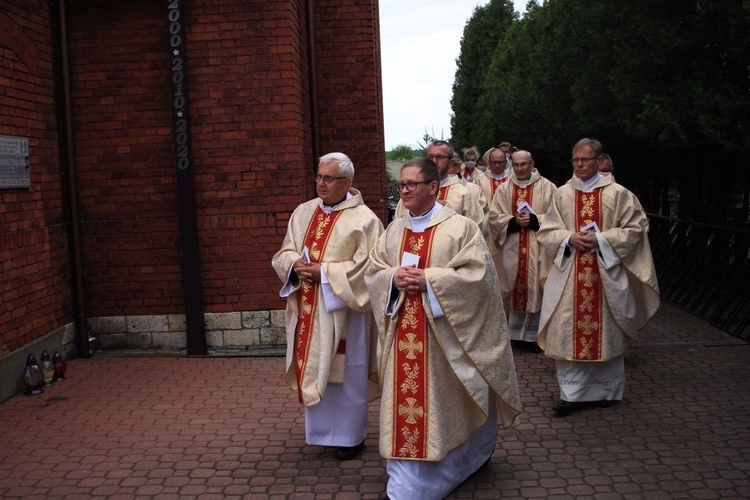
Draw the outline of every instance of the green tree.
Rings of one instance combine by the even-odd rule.
[[[412,159],[415,153],[413,149],[410,145],[402,144],[397,146],[396,146],[390,151],[386,152],[386,156],[387,160],[405,162]]]
[[[451,119],[451,134],[454,140],[453,146],[459,148],[474,145],[473,136],[474,122],[477,111],[477,102],[482,90],[481,84],[496,46],[517,16],[510,0],[491,0],[487,5],[477,7],[465,26],[461,44],[460,54],[456,61],[457,67],[451,102],[454,113]]]

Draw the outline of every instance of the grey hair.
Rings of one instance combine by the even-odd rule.
[[[477,147],[478,146],[471,146],[473,147],[466,148],[463,153],[464,157],[465,158],[467,154],[472,153],[477,160],[481,158],[481,155]]]
[[[587,146],[591,147],[597,156],[602,155],[603,151],[603,147],[601,142],[595,139],[587,138],[583,138],[574,145],[572,149],[574,151],[579,148]]]
[[[431,142],[429,146],[447,146],[450,148],[450,152],[449,156],[452,158],[454,153],[454,149],[452,145],[448,142],[444,140],[436,140],[432,142]]]
[[[601,153],[603,154],[601,155],[603,159],[609,161],[613,169],[614,167],[614,165],[610,155],[605,153]]]
[[[354,166],[351,160],[346,154],[338,152],[332,152],[334,153],[329,153],[319,158],[319,166],[324,164],[333,163],[338,163],[339,171],[342,176],[349,178],[353,178],[355,172],[354,170]]]

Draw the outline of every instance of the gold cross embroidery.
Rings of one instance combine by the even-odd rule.
[[[598,274],[594,274],[592,267],[584,267],[584,273],[578,273],[578,280],[584,282],[584,287],[593,287],[593,283],[598,281]]]
[[[406,405],[399,405],[398,412],[400,416],[406,415],[406,423],[413,424],[417,423],[417,417],[421,418],[423,416],[424,412],[423,408],[416,406],[417,401],[413,398],[406,398]]]
[[[406,335],[407,341],[401,340],[398,346],[399,350],[406,353],[406,359],[416,359],[415,351],[421,353],[423,350],[423,344],[420,340],[419,342],[416,341],[417,337],[415,333],[407,333]]]
[[[599,326],[597,321],[592,321],[592,316],[588,315],[585,315],[584,318],[585,321],[577,321],[577,328],[582,328],[585,335],[591,335],[593,330],[598,330]]]

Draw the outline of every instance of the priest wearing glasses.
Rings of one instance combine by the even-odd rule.
[[[367,409],[369,400],[379,397],[379,389],[375,380],[375,334],[369,297],[365,288],[364,275],[369,252],[383,229],[381,221],[364,203],[359,191],[351,187],[355,169],[348,156],[342,153],[330,153],[320,158],[315,182],[318,197],[302,204],[292,212],[282,247],[273,258],[272,264],[283,285],[280,295],[286,299],[286,331],[287,335],[286,382],[296,391],[300,403],[305,409],[305,435],[307,444],[334,447],[337,460],[351,460],[362,452],[367,431]]]

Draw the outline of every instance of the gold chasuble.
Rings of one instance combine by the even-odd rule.
[[[348,319],[354,313],[367,315],[366,322],[372,322],[370,299],[363,281],[369,252],[383,229],[381,221],[365,204],[359,191],[349,188],[350,197],[331,209],[327,215],[321,207],[321,198],[316,198],[298,206],[290,217],[282,248],[273,256],[272,264],[281,281],[287,287],[285,319],[286,323],[286,383],[297,392],[301,403],[306,406],[313,406],[319,403],[329,383],[343,383],[347,333],[350,327]],[[293,269],[294,263],[301,259],[304,247],[308,249],[310,261],[319,263],[328,280],[328,285],[299,280]],[[376,337],[371,335],[369,367],[372,383],[368,389],[371,400],[379,395],[375,374],[377,368],[376,357]],[[326,310],[323,287],[330,286],[330,290],[342,303],[331,311]]]
[[[486,242],[477,225],[460,216],[449,206],[442,206],[421,232],[414,232],[409,215],[394,220],[378,240],[370,255],[370,261],[365,278],[378,328],[379,378],[383,387],[380,412],[380,453],[386,459],[440,461],[450,452],[467,441],[472,433],[488,421],[492,394],[498,413],[498,423],[504,427],[515,426],[521,408],[512,353],[495,270]],[[434,315],[427,292],[416,294],[396,293],[392,277],[401,264],[405,251],[420,256],[419,264],[443,314]]]
[[[518,205],[525,202],[533,211],[541,226],[552,202],[556,186],[550,181],[542,176],[534,169],[529,181],[520,185],[515,175],[511,176],[508,182],[499,186],[492,200],[488,219],[492,245],[498,251],[494,254],[495,264],[498,269],[503,299],[511,311],[522,313],[536,313],[540,311],[542,302],[542,289],[548,266],[542,255],[537,236],[537,231],[525,228],[509,233],[508,226],[518,213]]]
[[[537,234],[538,240],[552,263],[545,283],[537,342],[548,357],[560,360],[591,362],[609,361],[624,354],[629,344],[637,340],[638,332],[656,312],[659,306],[658,285],[647,235],[647,219],[634,194],[612,180],[611,176],[598,178],[585,192],[580,180],[575,177],[555,191],[553,201]],[[566,250],[565,243],[572,234],[579,231],[595,221],[601,243],[596,251],[583,253],[571,248]]]
[[[392,456],[414,459],[424,459],[427,455],[426,445],[428,429],[426,424],[428,420],[425,414],[427,407],[427,370],[429,345],[427,331],[427,318],[421,294],[407,294],[403,305],[398,314],[393,364],[397,368],[393,388],[394,412],[393,419],[398,430],[393,436]],[[418,268],[423,269],[428,268],[434,226],[417,235],[408,229],[404,229],[401,254],[407,252],[420,256]]]
[[[294,344],[294,362],[296,370],[298,393],[300,403],[304,403],[302,389],[307,368],[310,343],[313,330],[313,323],[317,314],[319,286],[319,282],[302,282],[298,305],[299,314]],[[333,212],[326,215],[319,206],[311,219],[304,242],[305,246],[309,249],[310,262],[319,263],[331,236],[333,227],[339,217],[343,212]]]
[[[576,252],[574,273],[575,293],[573,328],[574,355],[575,359],[584,360],[601,360],[602,350],[602,309],[601,305],[602,295],[598,261],[593,252],[586,253]],[[601,188],[590,193],[576,192],[576,214],[578,227],[582,228],[592,223],[596,223],[597,227],[601,227]]]

